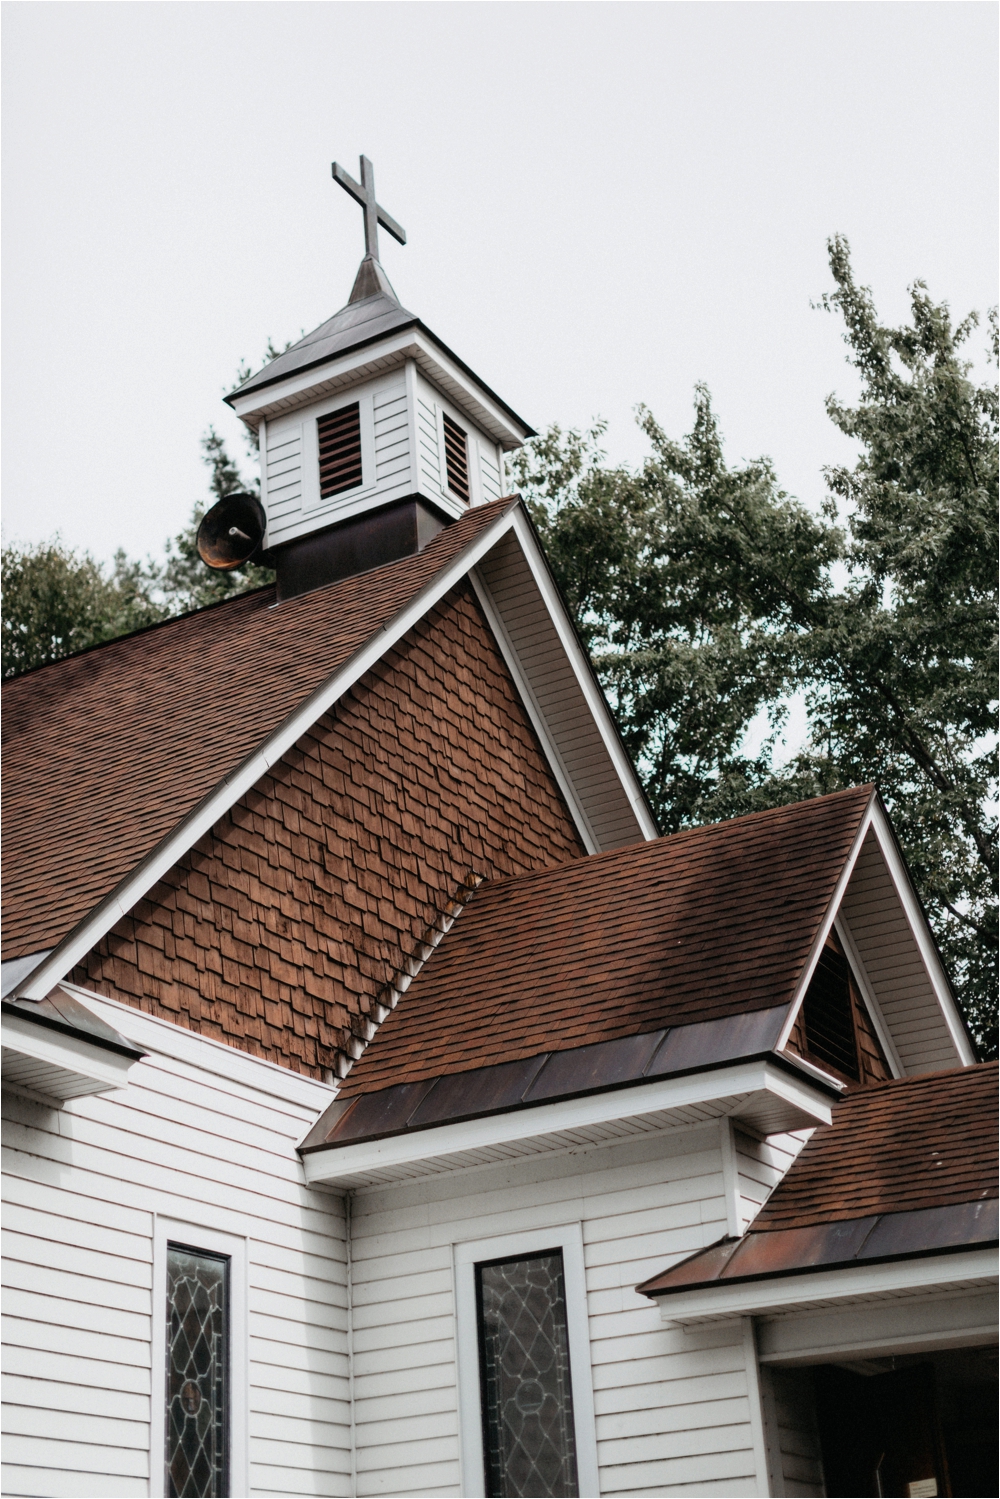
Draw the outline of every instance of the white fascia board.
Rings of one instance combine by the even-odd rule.
[[[997,1301],[995,1288],[981,1289],[979,1281],[971,1287],[877,1298],[865,1298],[844,1306],[813,1308],[756,1320],[759,1362],[792,1364],[824,1362],[875,1355],[893,1355],[997,1343]]]
[[[522,446],[529,429],[511,418],[478,381],[471,377],[421,328],[409,326],[378,341],[293,374],[283,380],[233,399],[232,409],[249,427],[256,427],[260,420],[305,404],[325,392],[401,365],[409,358],[506,451]]]
[[[561,644],[632,808],[643,837],[649,842],[660,836],[639,781],[622,744],[608,705],[594,675],[593,669],[560,597],[532,527],[525,513],[520,508],[514,513],[513,526],[537,586],[556,629]]]
[[[138,902],[215,823],[274,766],[335,702],[347,692],[432,606],[463,578],[476,563],[514,524],[515,510],[500,517],[390,621],[383,625],[345,664],[322,684],[253,752],[194,807],[173,829],[49,954],[15,990],[16,997],[41,998],[60,982],[89,950]]]
[[[834,893],[819,929],[807,963],[781,1032],[775,1046],[776,1051],[782,1051],[787,1044],[824,946],[831,931],[869,828],[872,824],[876,803],[876,798],[874,793],[862,819],[850,851],[835,888]]]
[[[876,801],[872,810],[872,825],[888,870],[914,937],[926,972],[939,1004],[947,1027],[959,1057],[964,1065],[973,1065],[977,1060],[934,940],[885,814]]]
[[[336,1184],[365,1173],[424,1162],[440,1162],[451,1155],[529,1140],[544,1141],[546,1136],[675,1109],[681,1110],[722,1100],[734,1100],[729,1110],[737,1117],[751,1099],[768,1093],[818,1125],[831,1123],[830,1099],[781,1068],[761,1060],[665,1079],[582,1098],[564,1100],[405,1133],[382,1139],[310,1151],[303,1159],[307,1185]]]
[[[28,1058],[42,1066],[54,1076],[61,1073],[68,1083],[73,1079],[83,1080],[97,1087],[87,1086],[84,1091],[105,1091],[125,1086],[129,1069],[139,1059],[125,1056],[88,1042],[81,1038],[38,1023],[20,1015],[4,1014],[0,1026],[3,1051],[15,1057]],[[61,1096],[52,1082],[44,1090]]]
[[[315,1111],[317,1117],[335,1097],[336,1089],[328,1084],[237,1049],[232,1046],[126,1004],[94,993],[74,984],[63,983],[62,987],[69,993],[77,996],[118,1032],[150,1056],[166,1056],[219,1078],[238,1084],[297,1107]]]
[[[857,1263],[841,1268],[736,1284],[721,1281],[710,1286],[658,1297],[662,1322],[681,1325],[747,1316],[765,1316],[821,1303],[872,1296],[898,1296],[960,1283],[989,1282],[997,1277],[997,1255],[994,1249],[974,1249],[886,1263]]]

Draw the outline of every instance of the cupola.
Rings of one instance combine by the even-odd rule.
[[[364,208],[365,250],[347,305],[225,398],[239,417],[260,436],[261,498],[268,524],[264,542],[277,570],[279,600],[419,550],[435,533],[470,507],[499,498],[503,491],[503,454],[520,446],[533,430],[415,315],[401,306],[378,258],[379,225],[404,244],[406,233],[376,202],[372,162],[362,156],[360,184],[334,162],[332,176]]]

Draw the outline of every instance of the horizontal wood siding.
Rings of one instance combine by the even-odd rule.
[[[479,457],[482,488],[482,502],[487,503],[503,496],[503,492],[500,470],[497,465],[496,451],[492,446],[479,442]]]
[[[812,1133],[811,1128],[791,1133],[777,1134],[762,1140],[734,1129],[734,1142],[736,1155],[739,1197],[740,1231],[744,1231],[754,1219]]]
[[[418,378],[417,383],[417,428],[419,483],[420,492],[433,497],[440,494],[442,490],[441,458],[436,408],[430,388]]]
[[[401,375],[397,380],[377,388],[374,397],[374,417],[376,480],[380,503],[412,493],[416,487],[411,474],[406,387]]]
[[[358,1494],[461,1494],[456,1377],[453,1244],[579,1222],[584,1239],[596,1430],[602,1494],[751,1494],[757,1492],[744,1347],[739,1324],[683,1332],[663,1326],[656,1306],[633,1290],[637,1282],[725,1234],[726,1214],[718,1127],[714,1125],[438,1178],[428,1182],[356,1193],[352,1205],[353,1338]]]
[[[4,1196],[5,1200],[4,1297],[7,1349],[4,1418],[5,1494],[82,1496],[146,1494],[150,1461],[151,1319],[163,1310],[151,1306],[154,1213],[248,1237],[250,1472],[253,1493],[343,1495],[350,1490],[350,1432],[346,1351],[346,1258],[340,1199],[305,1188],[294,1148],[328,1094],[316,1085],[315,1108],[274,1095],[276,1069],[239,1055],[240,1067],[260,1070],[261,1087],[213,1073],[214,1043],[202,1042],[201,1066],[151,1046],[175,1028],[107,1005],[106,1016],[152,1052],[131,1071],[128,1089],[74,1101],[59,1113],[5,1094]],[[153,1461],[161,1461],[162,1419],[154,1412]],[[200,1043],[184,1032],[188,1053]]]
[[[271,532],[282,531],[292,518],[297,517],[302,507],[302,479],[301,460],[302,441],[300,420],[284,419],[268,425],[266,432],[266,489],[268,522]]]
[[[839,911],[856,946],[900,1060],[907,1075],[962,1065],[901,903],[873,832],[868,832]]]

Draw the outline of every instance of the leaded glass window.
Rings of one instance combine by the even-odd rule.
[[[539,1255],[478,1265],[476,1271],[486,1482],[486,1493],[491,1496],[577,1496],[578,1486],[562,1251],[554,1250]]]
[[[167,1244],[167,1431],[166,1474],[168,1495],[194,1499],[217,1499],[228,1494],[229,1314],[229,1258],[175,1244]]]

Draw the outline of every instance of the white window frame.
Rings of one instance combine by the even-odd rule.
[[[166,1469],[167,1243],[178,1243],[213,1254],[227,1256],[230,1262],[229,1473],[229,1493],[237,1499],[249,1492],[248,1432],[249,1376],[248,1364],[247,1237],[224,1232],[217,1229],[156,1214],[153,1227],[152,1325],[151,1344],[151,1400],[149,1494],[156,1499],[166,1496]]]
[[[582,1226],[574,1223],[453,1244],[456,1317],[457,1368],[462,1494],[470,1499],[478,1499],[486,1493],[483,1444],[475,1274],[476,1264],[506,1258],[527,1257],[558,1249],[562,1252],[579,1492],[582,1497],[600,1495]]]

